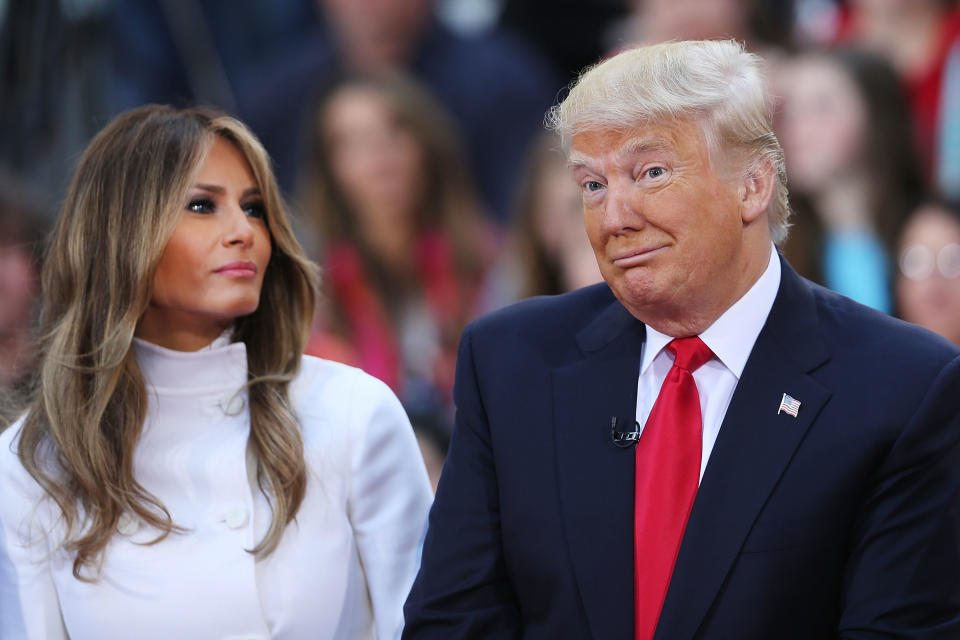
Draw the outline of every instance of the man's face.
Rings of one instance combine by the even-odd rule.
[[[669,334],[675,323],[664,324],[660,319],[683,319],[682,324],[700,324],[701,317],[713,320],[744,293],[758,274],[750,272],[745,255],[742,174],[735,169],[719,173],[712,161],[702,129],[697,122],[685,119],[650,123],[623,130],[597,129],[574,134],[570,156],[573,173],[583,195],[585,226],[603,276],[615,294],[634,316]]]

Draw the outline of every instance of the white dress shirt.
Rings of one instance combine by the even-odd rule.
[[[257,487],[248,458],[249,414],[244,386],[247,375],[245,344],[219,342],[199,352],[183,353],[136,341],[136,354],[148,388],[148,413],[134,456],[135,479],[168,509],[174,522],[188,529],[148,546],[158,532],[126,514],[107,548],[99,580],[83,583],[72,576],[72,556],[58,546],[59,528],[56,511],[14,453],[19,424],[0,435],[0,636],[3,640],[218,639],[325,639],[397,638],[402,626],[402,605],[415,574],[421,540],[432,495],[414,435],[399,401],[383,383],[351,367],[304,356],[300,373],[290,386],[290,397],[301,426],[308,477],[305,498],[295,520],[288,525],[275,552],[259,560],[248,552],[262,539],[270,520],[270,506]]]
[[[776,250],[771,246],[771,255],[766,268],[760,277],[748,291],[698,337],[713,351],[715,357],[696,370],[693,375],[699,393],[702,421],[702,452],[700,474],[702,478],[724,417],[753,346],[770,312],[780,284],[781,267]],[[674,339],[647,326],[641,360],[637,399],[636,418],[642,432],[664,380],[673,363],[673,355],[664,347]]]

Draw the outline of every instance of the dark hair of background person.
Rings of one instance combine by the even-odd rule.
[[[635,0],[505,0],[499,24],[521,34],[551,60],[555,67],[572,81],[584,68],[599,61],[615,46],[614,37],[618,27],[628,17]],[[743,0],[743,10],[746,14],[745,25],[758,45],[790,46],[794,24],[795,0]],[[544,16],[549,16],[549,28],[544,28]]]
[[[67,182],[74,162],[89,140],[113,113],[112,44],[107,30],[108,16],[113,7],[113,1],[66,2],[58,0],[8,0],[0,5],[6,12],[0,12],[0,164],[12,167],[35,184],[59,197]],[[56,212],[44,210],[44,219],[50,221]]]
[[[520,34],[545,55],[565,78],[573,79],[586,67],[597,62],[609,48],[609,30],[616,22],[624,17],[628,11],[626,0],[505,0],[498,24]],[[549,28],[545,28],[544,16],[550,16]],[[583,18],[589,14],[589,21]]]
[[[906,216],[923,197],[925,188],[913,141],[909,109],[901,82],[892,67],[883,59],[873,54],[850,47],[799,52],[799,56],[820,55],[838,64],[854,82],[866,108],[865,147],[859,157],[869,165],[866,172],[870,179],[870,205],[877,234],[890,254],[894,252],[897,235]],[[801,191],[791,191],[791,205],[796,214],[784,252],[800,274],[819,282],[823,282],[821,243],[824,231],[809,196]],[[787,162],[789,176],[789,156]]]

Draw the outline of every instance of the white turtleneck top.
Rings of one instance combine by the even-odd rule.
[[[276,550],[260,561],[248,552],[263,538],[270,521],[270,505],[256,486],[247,453],[249,422],[245,385],[247,368],[245,345],[223,337],[201,351],[184,354],[139,341],[134,344],[149,394],[147,417],[134,457],[136,479],[168,509],[175,523],[188,529],[149,546],[157,531],[125,515],[106,551],[99,579],[86,583],[72,577],[72,556],[60,548],[56,508],[22,466],[16,454],[19,422],[0,435],[0,639],[125,639],[353,639],[398,637],[402,626],[402,605],[413,579],[432,494],[415,439],[401,404],[384,384],[354,368],[306,356],[289,392],[301,425],[309,479],[304,502]]]

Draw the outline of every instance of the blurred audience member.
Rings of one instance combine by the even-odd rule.
[[[774,2],[767,0],[628,0],[632,13],[622,36],[622,45],[649,44],[673,40],[696,40],[723,37],[745,41],[748,47],[759,53],[772,47],[781,48],[787,45],[792,34],[794,0],[785,0]]]
[[[115,51],[119,109],[152,102],[177,104],[194,103],[213,105],[237,113],[242,98],[256,93],[256,87],[249,87],[251,69],[263,59],[276,55],[304,37],[318,22],[310,0],[138,0],[134,1],[107,0],[112,6],[109,35]]]
[[[310,158],[301,177],[301,209],[320,231],[328,312],[320,319],[321,329],[340,337],[354,350],[354,363],[391,385],[412,414],[433,406],[449,407],[459,332],[473,313],[490,240],[481,229],[476,203],[452,128],[442,111],[412,79],[394,74],[351,75],[331,85],[317,109]]]
[[[45,217],[44,205],[29,193],[20,181],[0,170],[0,391],[12,392],[23,391],[32,370],[32,331],[35,325],[39,290],[39,257],[41,253],[41,222]]]
[[[523,177],[511,240],[490,279],[490,307],[497,307],[519,299],[537,295],[556,295],[598,282],[602,279],[597,262],[584,228],[581,190],[571,177],[565,157],[557,146],[558,142],[554,136],[544,133],[533,145]]]
[[[918,324],[938,333],[954,343],[960,346],[960,210],[955,204],[927,203],[918,208],[907,220],[899,242],[899,273],[896,284],[897,306],[903,319]]]
[[[302,44],[263,64],[261,80],[252,87],[257,94],[242,102],[250,104],[246,118],[258,132],[274,158],[281,181],[290,184],[303,137],[297,127],[307,113],[317,87],[323,85],[330,76],[345,70],[363,72],[402,69],[420,80],[455,119],[463,135],[473,174],[490,213],[505,222],[527,144],[541,127],[545,110],[551,105],[561,84],[549,66],[527,43],[496,30],[467,37],[455,33],[437,19],[433,0],[316,0],[324,26]]]
[[[890,260],[900,222],[923,192],[909,132],[909,116],[896,75],[884,59],[851,49],[802,53],[783,68],[779,83],[784,96],[781,139],[788,159],[787,167],[796,215],[784,252],[801,273],[865,304],[890,313]]]
[[[955,0],[851,0],[851,35],[853,42],[885,56],[893,65],[906,85],[910,103],[917,146],[926,175],[948,192],[960,193],[960,149],[954,148],[960,140],[960,119],[956,112],[960,107],[960,13]]]

